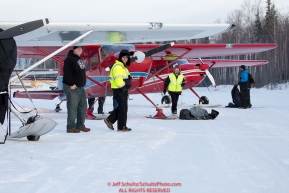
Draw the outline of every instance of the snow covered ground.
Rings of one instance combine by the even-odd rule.
[[[66,103],[61,104],[63,110],[59,113],[53,112],[58,99],[51,101],[33,100],[41,115],[57,120],[58,124],[54,130],[47,134],[42,136],[38,142],[29,142],[26,138],[9,140],[0,147],[1,161],[0,188],[1,192],[10,193],[46,193],[50,192],[63,193],[102,192],[108,193],[127,192],[150,192],[197,193],[201,192],[216,193],[287,193],[289,189],[289,104],[288,100],[289,92],[288,85],[283,85],[282,90],[252,89],[251,94],[253,109],[244,109],[224,108],[231,100],[231,93],[232,85],[213,88],[195,88],[200,96],[206,95],[210,100],[210,104],[221,104],[222,106],[214,109],[220,112],[219,116],[214,120],[203,121],[193,120],[188,121],[180,120],[157,120],[144,118],[157,112],[141,95],[131,95],[129,101],[128,126],[132,128],[132,132],[122,133],[109,130],[102,120],[87,120],[85,125],[93,130],[87,133],[66,134]],[[178,107],[178,111],[184,108],[189,108],[199,100],[187,89],[180,98],[179,102],[185,103]],[[28,99],[13,99],[19,104],[25,107],[33,107]],[[112,97],[107,97],[105,108],[106,113],[112,109]],[[149,94],[150,98],[158,104],[161,99],[161,94]],[[12,122],[13,132],[21,125],[15,117]],[[170,110],[166,108],[163,112],[168,115]],[[2,125],[2,136],[6,127]]]

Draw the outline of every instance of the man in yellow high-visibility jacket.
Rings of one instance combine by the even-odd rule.
[[[179,96],[182,92],[182,88],[185,84],[185,77],[180,73],[180,69],[179,65],[175,65],[174,68],[174,72],[170,74],[169,75],[165,81],[164,86],[164,94],[166,94],[167,88],[172,100],[172,106],[171,108],[172,114],[177,114],[177,105],[179,97]]]
[[[132,130],[126,126],[127,121],[128,99],[128,90],[131,86],[131,82],[130,73],[128,69],[126,67],[130,65],[130,54],[128,50],[122,50],[119,55],[119,56],[118,60],[116,60],[110,71],[110,79],[111,87],[113,91],[113,95],[114,99],[118,103],[118,107],[114,109],[108,117],[108,118],[104,120],[109,129],[114,130],[113,125],[117,120],[118,122],[118,126],[117,131],[125,132],[130,131]]]

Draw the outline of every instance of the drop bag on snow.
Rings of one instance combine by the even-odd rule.
[[[184,120],[205,120],[214,119],[218,116],[219,112],[213,109],[212,109],[210,114],[204,109],[200,107],[193,107],[189,110],[190,109],[182,109],[180,112],[180,114],[179,119]]]

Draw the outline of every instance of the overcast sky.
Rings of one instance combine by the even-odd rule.
[[[240,9],[245,0],[160,0],[1,0],[0,15],[0,21],[26,21],[49,17],[51,21],[84,21],[107,22],[152,22],[187,23],[212,23],[221,18],[221,23],[225,23],[228,14],[236,9]],[[278,9],[282,10],[283,13],[289,13],[289,0],[272,0]],[[265,8],[265,0],[261,0],[261,5]],[[257,0],[250,0],[251,4]]]

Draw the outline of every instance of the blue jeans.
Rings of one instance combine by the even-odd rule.
[[[82,87],[78,87],[75,89],[71,89],[69,85],[63,84],[63,90],[66,96],[67,100],[67,131],[74,128],[80,129],[85,127],[84,123],[85,121],[86,111],[87,107],[85,89]],[[76,124],[75,122],[76,119]]]

